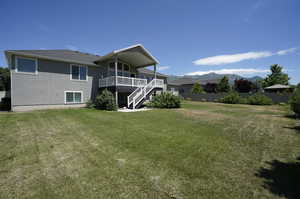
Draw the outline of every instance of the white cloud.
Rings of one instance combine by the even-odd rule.
[[[289,49],[281,50],[274,53],[267,51],[249,52],[236,54],[220,55],[203,58],[196,60],[192,63],[195,65],[204,65],[208,66],[213,65],[220,65],[234,63],[240,62],[246,60],[250,60],[263,58],[272,56],[277,55],[285,55],[293,52],[296,51],[297,48],[291,48]]]
[[[298,48],[289,48],[291,49],[282,50],[278,51],[277,54],[278,55],[285,55],[289,53],[295,52],[297,49]]]
[[[158,66],[158,69],[156,70],[161,71],[166,70],[170,68],[170,66]]]
[[[230,74],[247,75],[253,74],[266,73],[270,71],[266,69],[259,69],[247,68],[243,69],[241,68],[239,69],[225,69],[215,70],[203,71],[199,71],[191,72],[184,75],[202,75],[211,73],[222,74]]]
[[[69,45],[65,45],[65,48],[70,49],[68,50],[78,51],[78,47],[77,47],[73,45],[67,44]]]
[[[268,57],[273,55],[271,52],[267,51],[262,51],[260,52],[250,52],[237,54],[225,55],[221,55],[215,56],[199,59],[193,62],[196,65],[219,65],[233,63],[239,62],[244,60],[257,59],[265,57]]]

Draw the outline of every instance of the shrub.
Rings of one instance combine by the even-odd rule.
[[[103,90],[101,94],[96,97],[95,102],[95,108],[97,109],[113,111],[113,110],[117,110],[117,105],[116,107],[115,99],[112,93],[106,89],[104,90]]]
[[[154,96],[152,100],[147,104],[148,107],[161,108],[180,108],[181,104],[181,102],[180,97],[176,96],[171,93],[167,92],[163,92],[159,95]]]
[[[291,97],[290,102],[289,100],[291,106],[291,110],[297,114],[298,115],[300,115],[300,91],[297,92]]]
[[[242,98],[240,96],[238,93],[233,91],[234,92],[231,92],[227,95],[219,100],[221,101],[219,102],[230,104],[236,104],[240,103]]]
[[[264,95],[260,94],[255,94],[253,95],[248,97],[248,104],[255,105],[269,105],[273,104],[273,103],[272,99]]]
[[[204,93],[204,91],[202,87],[199,83],[195,83],[192,88],[191,93],[195,94],[199,94]]]
[[[95,108],[95,105],[92,100],[88,100],[86,103],[86,108]]]
[[[0,110],[7,111],[9,111],[11,108],[11,98],[7,97],[3,97],[5,98],[0,99]]]

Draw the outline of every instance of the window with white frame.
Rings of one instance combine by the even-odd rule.
[[[65,103],[68,104],[82,103],[83,99],[82,101],[82,91],[65,91]]]
[[[87,79],[87,66],[73,65],[71,65],[71,79],[74,80],[81,80],[86,81]]]
[[[36,74],[37,72],[37,61],[36,59],[21,57],[16,57],[16,72],[31,73],[32,73]]]
[[[130,66],[127,64],[120,62],[118,62],[117,65],[117,75],[120,76],[130,77],[131,73],[130,72]],[[115,64],[114,62],[110,62],[109,65],[109,74],[110,76],[114,76],[115,74]]]

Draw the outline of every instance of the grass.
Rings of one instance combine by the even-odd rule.
[[[156,110],[144,112],[126,113],[110,112],[82,109],[36,111],[24,113],[0,113],[0,198],[141,198],[285,198],[297,198],[299,191],[300,167],[297,159],[300,155],[300,134],[295,119],[285,117],[287,111],[285,107],[277,106],[263,106],[231,105],[212,103],[184,102],[183,108],[174,110]]]

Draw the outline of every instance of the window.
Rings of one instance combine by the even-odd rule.
[[[124,71],[129,71],[129,66],[126,64],[124,64]]]
[[[35,59],[25,58],[21,57],[17,57],[16,60],[16,70],[17,72],[32,73],[37,73],[37,60]]]
[[[82,91],[65,91],[65,103],[67,104],[82,103]]]
[[[109,65],[110,69],[113,69],[114,71],[115,63],[111,62]]]
[[[71,65],[71,79],[74,80],[87,80],[87,67],[85,66]]]
[[[118,62],[117,65],[118,70],[122,71],[122,63]]]
[[[117,75],[119,76],[123,76],[128,77],[130,76],[129,69],[130,69],[128,64],[122,63],[123,62],[118,62],[117,65]],[[109,65],[109,74],[112,74],[113,77],[115,73],[114,74],[115,70],[115,64],[114,62],[110,62]]]

